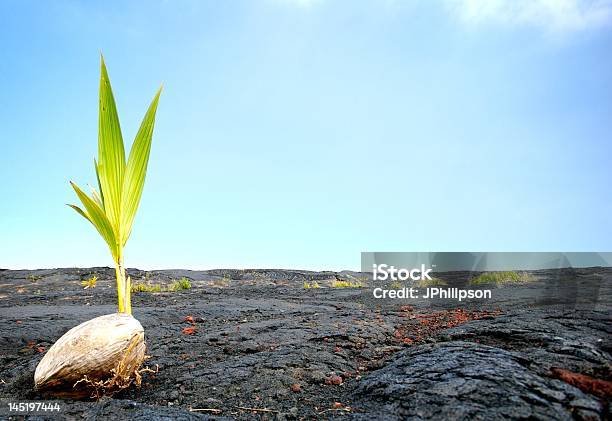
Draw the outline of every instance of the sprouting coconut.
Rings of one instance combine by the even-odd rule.
[[[98,317],[78,325],[67,332],[50,348],[36,368],[34,379],[36,389],[48,395],[74,398],[93,397],[116,392],[140,380],[139,369],[145,358],[144,330],[139,322],[131,314],[131,279],[127,277],[123,261],[123,249],[130,235],[132,226],[142,193],[149,157],[156,110],[161,89],[157,92],[142,122],[134,141],[126,164],[124,145],[113,94],[104,61],[102,56],[101,69],[99,111],[98,162],[94,160],[99,192],[92,187],[92,195],[88,196],[75,184],[71,183],[84,208],[69,205],[94,225],[109,247],[115,264],[117,281],[118,313]]]
[[[35,373],[35,381],[37,389],[58,397],[83,398],[109,395],[130,385],[138,375],[137,371],[145,357],[144,331],[140,323],[128,313],[115,313],[94,318],[71,329],[54,344],[37,367]]]

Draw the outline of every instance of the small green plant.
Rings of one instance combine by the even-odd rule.
[[[27,276],[27,278],[30,282],[35,283],[43,278],[42,277],[42,276],[31,274]]]
[[[184,277],[179,280],[173,282],[169,285],[168,290],[173,292],[176,291],[191,289],[192,286],[190,281],[186,278]]]
[[[96,283],[98,279],[98,277],[94,275],[92,277],[88,279],[81,282],[81,285],[85,288],[83,289],[94,288],[96,287]]]
[[[507,271],[502,271],[498,272],[489,272],[483,273],[469,281],[469,285],[494,284],[498,286],[508,284],[517,284],[530,282],[535,279],[531,274],[523,272]]]
[[[319,284],[316,281],[311,283],[304,281],[303,283],[303,287],[304,289],[308,289],[315,288],[313,289],[320,288]],[[311,277],[310,279],[312,279]]]
[[[357,282],[338,280],[334,280],[331,285],[334,288],[360,288],[364,286],[361,282]]]
[[[132,284],[131,288],[131,292],[137,293],[144,292],[152,293],[167,292],[175,292],[183,290],[191,289],[192,286],[191,283],[187,278],[184,277],[179,280],[172,281],[167,287],[165,287],[159,284],[155,284],[148,282],[140,282]]]
[[[144,292],[161,292],[163,291],[162,286],[158,284],[154,284],[147,282],[138,282],[131,285],[131,292],[137,293]]]
[[[439,278],[435,278],[429,279],[424,279],[417,282],[416,286],[420,288],[426,288],[440,286],[447,286],[448,284],[447,282]]]

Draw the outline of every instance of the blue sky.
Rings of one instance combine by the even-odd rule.
[[[546,0],[335,1],[319,0],[84,2],[0,1],[0,145],[0,267],[23,268],[112,265],[110,254],[94,229],[65,205],[77,200],[67,181],[95,184],[93,160],[97,150],[97,110],[100,50],[104,53],[128,147],[159,84],[164,82],[145,190],[125,256],[127,266],[145,268],[250,268],[359,269],[360,251],[612,251],[612,198],[610,191],[612,144],[612,5],[610,1]]]

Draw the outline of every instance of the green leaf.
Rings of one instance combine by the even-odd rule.
[[[95,158],[94,159],[94,164],[98,186],[98,190],[100,195],[100,200],[102,204],[101,208],[102,207],[104,210],[104,196],[102,191],[102,187],[101,185],[99,172],[98,168],[98,164]]]
[[[122,191],[125,168],[126,167],[124,146],[113,93],[103,57],[101,55],[101,68],[99,110],[98,156],[99,160],[98,170],[102,196],[104,197],[104,210],[113,228],[116,237],[120,237],[121,209]]]
[[[69,182],[77,194],[85,209],[85,212],[76,206],[69,205],[92,223],[107,243],[115,260],[117,260],[119,256],[119,246],[111,223],[102,208],[91,198],[84,193],[77,185],[72,182]]]
[[[70,206],[93,224],[107,242],[116,261],[120,261],[123,256],[122,250],[130,235],[133,223],[141,198],[149,159],[154,122],[161,89],[157,92],[144,117],[131,149],[127,163],[118,115],[112,90],[103,56],[101,59],[98,148],[98,160],[94,160],[98,189],[93,188],[91,197],[86,195],[73,183],[73,187],[84,205],[84,210],[73,205]]]
[[[66,204],[73,209],[87,220],[91,223],[91,219],[89,217],[82,209],[75,205],[70,204]]]
[[[122,199],[121,239],[122,245],[125,245],[130,235],[133,223],[140,201],[145,180],[149,157],[157,107],[162,88],[160,87],[149,107],[144,117],[131,149],[126,170],[122,193]]]

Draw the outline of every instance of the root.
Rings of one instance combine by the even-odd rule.
[[[90,398],[97,400],[104,396],[111,396],[127,388],[133,383],[140,388],[142,381],[142,374],[147,373],[158,373],[159,369],[157,363],[154,370],[148,367],[140,368],[143,362],[151,357],[146,355],[143,360],[135,367],[130,363],[125,362],[140,339],[137,334],[131,341],[124,355],[115,368],[110,371],[110,377],[105,380],[94,380],[85,375],[81,379],[74,383],[73,388],[76,388],[79,384],[83,384],[85,388],[91,390]]]
[[[134,373],[135,377],[134,384],[138,387],[142,386],[141,385],[142,379],[142,374],[145,373],[150,373],[157,374],[159,371],[159,367],[157,363],[154,370],[148,367],[145,367],[136,369]],[[147,359],[147,357],[144,358]]]

